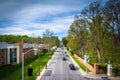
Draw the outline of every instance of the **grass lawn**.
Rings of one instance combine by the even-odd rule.
[[[66,49],[67,53],[69,53],[71,57],[72,57],[82,70],[86,71],[86,66],[85,66],[76,58]],[[88,71],[89,72],[90,72],[89,68]]]
[[[24,80],[35,80],[37,76],[37,73],[39,72],[39,68],[41,72],[42,70],[48,61],[49,59],[50,61],[50,57],[51,58],[53,54],[51,52],[50,54],[46,53],[42,55],[41,54],[40,58],[37,59],[29,64],[25,66],[24,71]],[[22,68],[21,68],[17,70],[16,71],[11,73],[5,77],[1,79],[0,80],[22,80]],[[31,77],[29,77],[27,71],[28,73],[28,67],[29,69],[30,65],[32,65],[33,71],[33,76]]]

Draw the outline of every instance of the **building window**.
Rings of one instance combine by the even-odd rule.
[[[2,64],[5,64],[3,61]]]
[[[2,49],[2,53],[4,53],[4,49]]]
[[[2,51],[2,56],[1,54],[2,59],[4,59],[5,51],[4,49],[0,50]]]
[[[10,64],[13,63],[17,62],[17,48],[10,48]]]

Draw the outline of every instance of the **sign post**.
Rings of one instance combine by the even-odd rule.
[[[87,62],[89,62],[90,58],[89,60],[89,56],[85,55],[84,56],[84,60],[86,64],[86,73],[88,72],[88,68],[87,67],[88,67]]]

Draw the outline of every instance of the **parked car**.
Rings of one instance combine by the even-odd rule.
[[[75,66],[73,64],[69,64],[69,67],[71,70],[75,70]]]

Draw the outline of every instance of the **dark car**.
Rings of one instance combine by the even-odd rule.
[[[75,70],[75,66],[73,64],[69,64],[69,67],[71,70]]]
[[[67,53],[66,56],[67,57],[69,57]]]
[[[66,59],[64,56],[63,58],[64,62]]]

